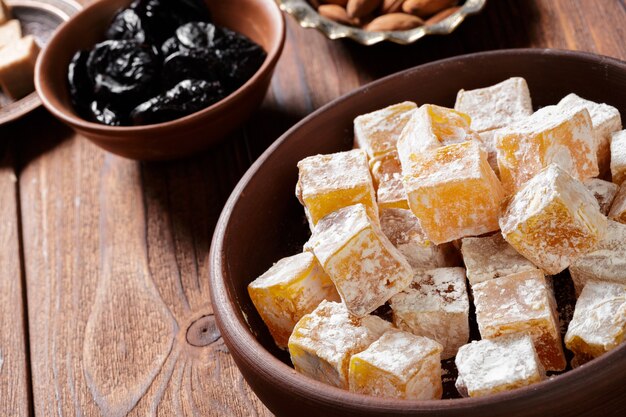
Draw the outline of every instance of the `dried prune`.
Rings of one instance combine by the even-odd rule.
[[[219,84],[220,83],[213,83],[202,80],[184,80],[166,92],[143,103],[136,107],[131,113],[131,119],[134,124],[149,124],[170,121],[191,114],[209,106],[223,98],[224,93]]]
[[[126,104],[131,108],[138,103],[153,95],[158,87],[158,78],[160,67],[159,57],[155,53],[153,48],[133,40],[111,40],[97,44],[91,52],[87,61],[87,69],[94,86],[94,94],[97,99]]]
[[[119,112],[115,110],[110,106],[97,101],[93,101],[89,109],[91,113],[92,118],[96,121],[110,126],[120,126],[125,123],[123,123],[123,117]]]
[[[216,28],[213,24],[204,22],[190,22],[179,27],[176,31],[176,37],[181,46],[190,49],[209,49],[213,47],[216,35]]]
[[[266,52],[258,45],[242,35],[224,28],[221,28],[221,35],[216,37],[215,43],[216,53],[223,63],[226,78],[226,82],[233,91],[244,84],[262,65],[266,57]]]
[[[172,36],[177,28],[186,23],[193,21],[210,21],[210,16],[207,8],[201,1],[197,0],[137,0],[132,3],[130,7],[139,17],[148,37],[155,43],[161,44],[166,39]]]
[[[85,111],[80,107],[83,107],[90,102],[93,96],[93,84],[87,72],[87,60],[90,53],[86,51],[78,51],[71,60],[68,69],[68,79],[70,95],[75,106],[81,112]]]
[[[135,40],[141,43],[148,41],[147,36],[140,17],[138,15],[134,9],[124,9],[116,14],[111,24],[106,33],[107,40]]]
[[[162,77],[163,83],[167,88],[177,84],[181,81],[188,79],[197,79],[211,82],[218,81],[223,73],[223,66],[221,60],[213,51],[207,50],[183,50],[172,54],[166,58],[163,64]]]

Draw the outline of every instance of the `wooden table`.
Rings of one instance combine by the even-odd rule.
[[[13,124],[0,127],[0,373],[0,416],[242,416],[271,415],[243,381],[216,329],[208,292],[208,255],[212,233],[224,202],[240,177],[265,148],[289,127],[320,106],[376,78],[423,63],[460,54],[501,48],[548,47],[584,50],[626,59],[626,2],[622,0],[491,0],[483,14],[468,19],[452,36],[427,38],[410,47],[386,44],[366,48],[350,42],[329,41],[314,30],[303,30],[287,17],[287,43],[264,105],[252,121],[219,147],[188,160],[157,163],[137,163],[108,154],[73,133],[41,109]]]

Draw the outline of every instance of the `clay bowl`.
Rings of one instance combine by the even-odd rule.
[[[120,9],[130,4],[131,0],[101,0],[90,5],[60,28],[39,57],[35,78],[36,87],[44,105],[53,115],[99,146],[113,153],[133,159],[170,159],[185,156],[206,148],[220,141],[235,129],[243,124],[260,104],[266,94],[274,69],[283,47],[285,35],[284,21],[281,12],[272,0],[206,0],[215,23],[243,34],[262,46],[268,54],[261,68],[240,88],[219,102],[194,114],[169,122],[151,125],[131,127],[112,127],[87,121],[78,116],[71,104],[66,80],[68,63],[76,51],[89,48],[104,38],[104,33],[115,13]]]
[[[355,116],[405,100],[453,106],[457,91],[490,85],[512,76],[521,76],[527,79],[536,107],[553,104],[570,92],[615,106],[626,116],[626,63],[613,59],[585,53],[539,49],[492,51],[422,65],[377,81],[329,104],[300,122],[272,145],[245,174],[225,206],[214,235],[211,252],[210,278],[213,306],[223,337],[245,379],[268,408],[279,416],[435,416],[456,417],[601,416],[621,415],[626,407],[626,344],[584,366],[526,388],[482,398],[416,402],[384,399],[358,395],[317,382],[297,373],[289,366],[288,355],[278,350],[248,297],[246,286],[279,259],[299,252],[309,233],[302,208],[294,196],[297,174],[296,162],[307,156],[349,150],[352,144],[352,122]]]

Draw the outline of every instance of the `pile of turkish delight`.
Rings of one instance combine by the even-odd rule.
[[[362,394],[403,399],[437,399],[442,397],[442,360],[453,359],[458,370],[455,386],[462,396],[478,397],[533,384],[546,378],[546,372],[565,370],[568,366],[563,346],[574,354],[570,366],[577,367],[619,346],[626,331],[626,138],[618,109],[570,94],[557,104],[534,112],[526,80],[512,78],[490,87],[458,93],[455,109],[405,102],[355,118],[355,150],[333,154],[312,156],[300,161],[296,194],[304,209],[313,234],[301,253],[281,260],[248,286],[250,297],[278,346],[289,350],[294,369],[316,380]],[[563,341],[552,280],[562,279],[568,269],[578,297]],[[481,340],[470,340],[470,311],[474,311]],[[371,313],[385,304],[391,311],[390,321]]]

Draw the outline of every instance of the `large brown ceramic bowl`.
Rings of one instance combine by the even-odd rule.
[[[626,409],[626,344],[582,367],[526,388],[482,398],[416,402],[376,398],[354,394],[315,381],[297,373],[289,365],[288,356],[276,348],[248,296],[245,286],[280,258],[298,252],[309,234],[302,210],[293,193],[297,179],[297,162],[306,156],[348,150],[352,144],[352,122],[355,116],[404,100],[453,106],[457,91],[462,88],[470,89],[490,85],[512,76],[521,76],[527,79],[536,107],[552,104],[570,92],[615,106],[626,116],[626,63],[613,59],[584,53],[533,49],[489,52],[459,57],[428,64],[383,79],[358,90],[326,106],[300,122],[272,145],[249,170],[233,192],[223,211],[213,239],[210,272],[213,307],[224,339],[242,373],[252,388],[269,409],[280,416],[369,416],[524,417],[623,416]]]
[[[133,159],[169,159],[187,155],[215,144],[244,123],[261,102],[269,86],[272,74],[283,47],[285,35],[283,16],[273,0],[206,0],[215,23],[243,34],[262,46],[267,53],[267,58],[256,74],[237,90],[219,102],[194,114],[169,122],[152,125],[131,127],[111,127],[83,120],[75,111],[71,104],[66,80],[68,64],[76,51],[90,48],[104,38],[104,33],[116,11],[130,4],[131,0],[101,0],[95,2],[62,26],[39,57],[35,77],[36,87],[44,105],[52,114],[101,147],[111,152]]]

